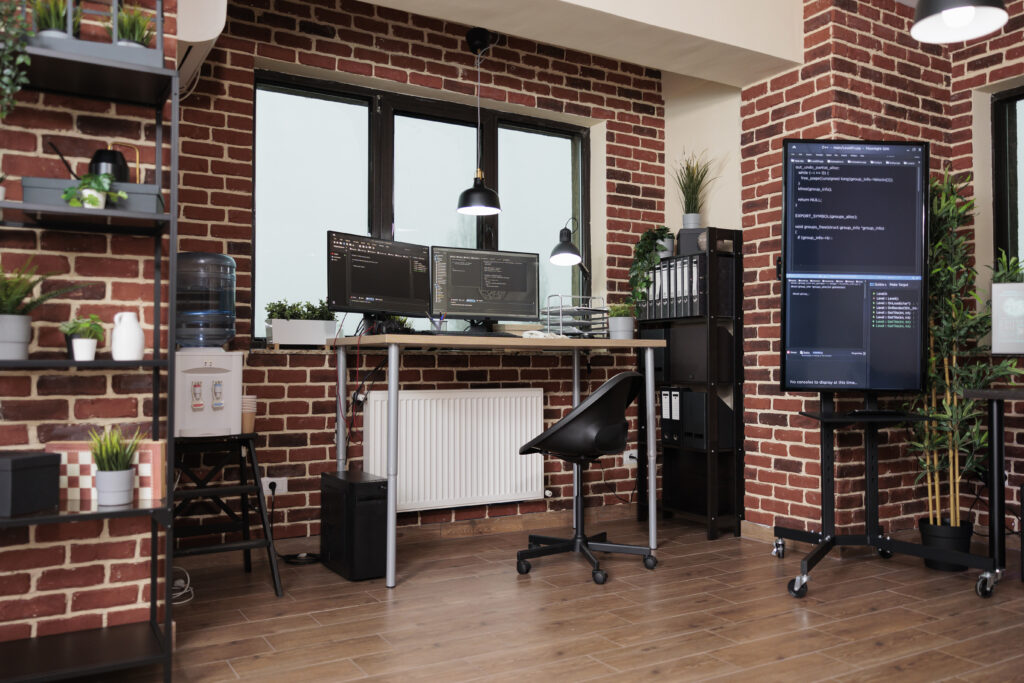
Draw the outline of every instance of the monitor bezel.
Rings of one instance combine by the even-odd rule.
[[[930,144],[926,141],[903,141],[787,138],[783,140],[781,211],[782,215],[780,241],[780,307],[779,388],[785,392],[809,392],[834,393],[838,391],[854,393],[897,394],[922,391],[925,385],[927,368],[927,351],[926,346],[928,322],[928,261],[930,226]],[[787,252],[789,247],[791,220],[788,198],[788,170],[793,144],[808,144],[853,145],[880,147],[916,147],[922,149],[921,177],[925,193],[920,224],[922,247],[918,267],[922,280],[921,322],[919,335],[920,355],[921,360],[918,375],[919,381],[917,385],[894,388],[860,387],[846,387],[838,388],[828,385],[792,385],[787,382],[788,378],[786,359],[788,346],[787,331],[788,314],[787,297]]]
[[[524,321],[532,322],[540,319],[540,291],[539,286],[540,264],[539,253],[496,250],[488,250],[456,247],[432,246],[430,260],[430,308],[432,317],[436,318],[440,316],[441,312],[434,310],[434,293],[435,283],[434,252],[438,250],[453,252],[460,252],[476,255],[487,254],[532,257],[534,261],[535,290],[537,294],[534,311],[532,317],[520,315],[506,315],[496,316],[475,314],[443,313],[445,319],[472,320],[513,321],[519,322]]]
[[[432,297],[431,248],[426,245],[382,239],[368,235],[350,233],[328,229],[327,234],[327,261],[328,307],[332,312],[351,313],[361,313],[365,315],[394,315],[421,318],[430,318]],[[408,246],[426,250],[426,259],[428,263],[428,282],[427,295],[423,311],[403,310],[398,307],[383,308],[378,305],[361,307],[357,306],[341,307],[332,306],[330,302],[330,262],[331,238],[332,234],[343,235],[347,237],[385,244]]]

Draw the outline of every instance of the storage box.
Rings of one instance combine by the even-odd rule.
[[[57,508],[59,499],[59,478],[60,458],[58,454],[33,451],[0,451],[0,517],[8,517],[28,514]]]
[[[128,195],[127,200],[119,200],[116,205],[108,204],[107,209],[141,212],[157,214],[164,212],[164,205],[159,186],[151,184],[120,183],[116,182],[111,185],[113,191],[122,190]],[[32,177],[22,177],[23,201],[27,204],[39,204],[57,206],[68,206],[61,196],[65,189],[76,185],[77,181],[73,179],[63,179]]]

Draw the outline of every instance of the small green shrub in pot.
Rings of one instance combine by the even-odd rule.
[[[617,303],[609,305],[609,317],[634,317],[634,305],[629,302],[624,302],[622,303]]]
[[[129,43],[149,48],[156,34],[152,18],[137,6],[122,6],[118,14],[118,44]],[[112,26],[108,23],[104,27],[108,34],[112,36]]]
[[[62,194],[62,198],[72,207],[99,209],[103,209],[108,201],[112,204],[116,204],[120,200],[127,200],[127,194],[121,190],[112,190],[113,176],[107,172],[102,174],[86,174],[81,177],[77,185],[65,189]]]
[[[104,337],[104,331],[99,316],[91,314],[86,318],[78,318],[62,323],[58,328],[65,336],[69,356],[77,360],[94,360],[97,346],[101,343]]]
[[[266,304],[267,319],[296,320],[315,320],[332,321],[336,319],[334,312],[330,311],[326,300],[321,300],[316,304],[309,302],[288,303],[286,299]]]
[[[268,303],[265,308],[267,313],[266,334],[268,343],[310,346],[315,345],[324,345],[328,337],[334,337],[337,329],[335,314],[329,310],[327,302],[322,300],[315,304],[310,302],[287,303],[286,299]]]
[[[133,496],[135,471],[131,466],[143,436],[138,428],[131,439],[126,438],[119,427],[116,426],[104,432],[89,431],[91,455],[97,471],[95,479],[99,505],[106,506],[131,504]]]
[[[67,6],[65,0],[35,0],[32,4],[32,10],[37,31],[54,31],[66,34]],[[81,6],[75,8],[73,19],[73,34],[76,38],[79,34],[82,15]],[[13,2],[9,4],[17,4]]]

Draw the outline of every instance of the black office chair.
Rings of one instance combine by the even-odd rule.
[[[604,585],[608,574],[601,569],[593,551],[642,555],[645,568],[654,569],[658,561],[651,553],[650,547],[608,543],[605,531],[588,537],[584,531],[584,504],[582,492],[582,472],[599,456],[623,452],[627,443],[628,427],[625,417],[626,410],[638,395],[643,385],[643,376],[635,372],[624,372],[607,381],[568,414],[547,430],[520,448],[520,454],[540,452],[572,463],[574,468],[573,487],[575,534],[571,539],[529,535],[529,548],[517,552],[517,572],[525,575],[532,567],[527,559],[568,552],[582,553],[592,566],[592,576],[595,583]]]

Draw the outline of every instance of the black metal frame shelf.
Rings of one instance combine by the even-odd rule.
[[[4,227],[145,236],[153,240],[153,320],[160,321],[162,283],[174,282],[177,268],[178,78],[176,70],[96,57],[56,48],[30,45],[29,89],[147,107],[154,109],[154,177],[167,195],[169,211],[158,213],[109,209],[100,210],[12,201],[0,202]],[[153,663],[162,663],[164,681],[170,681],[173,650],[172,633],[173,498],[174,464],[173,438],[168,438],[166,452],[167,499],[136,502],[128,506],[104,508],[95,505],[65,502],[57,509],[13,518],[0,518],[0,528],[128,517],[150,517],[149,621],[0,643],[0,681],[49,680],[96,674]],[[94,360],[89,362],[52,358],[0,362],[0,370],[136,370],[152,373],[153,439],[160,439],[161,374],[166,374],[166,433],[173,434],[173,386],[175,334],[174,316],[175,292],[171,285],[166,348],[162,348],[158,321],[151,350],[153,358],[139,361]],[[169,239],[168,272],[162,266],[164,237]],[[169,139],[164,134],[164,108],[170,104]],[[169,149],[170,161],[167,177],[162,168],[163,149]],[[165,535],[164,551],[160,553],[159,534]],[[157,601],[163,599],[162,615]]]

